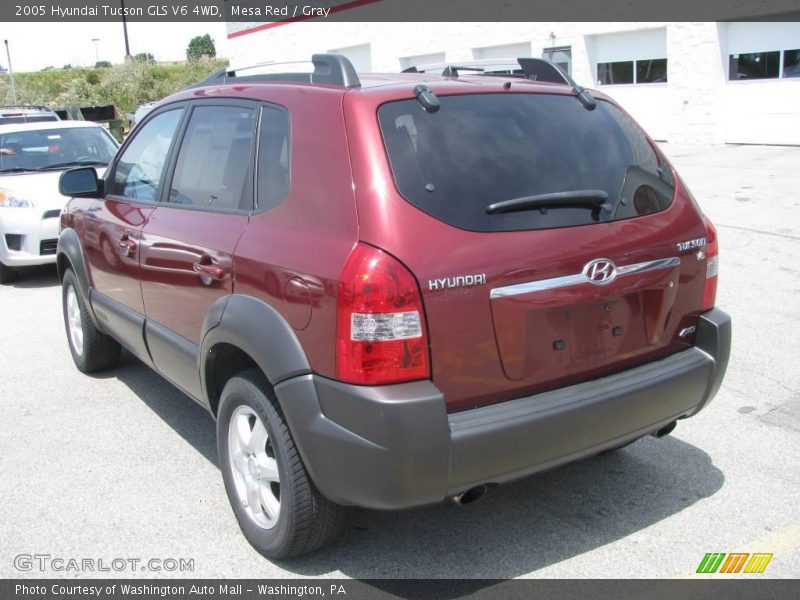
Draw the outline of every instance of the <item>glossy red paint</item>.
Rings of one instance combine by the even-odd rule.
[[[257,297],[277,310],[292,324],[314,371],[335,378],[336,303],[339,277],[350,253],[358,241],[358,224],[342,106],[343,89],[284,84],[240,86],[237,91],[248,96],[287,107],[291,114],[292,143],[291,148],[292,179],[288,198],[272,210],[255,212],[237,247],[234,264],[235,278],[234,293]],[[295,294],[298,280],[305,284],[308,293]]]
[[[207,308],[218,297],[231,293],[253,296],[272,306],[292,325],[315,373],[336,378],[336,308],[340,275],[356,243],[365,242],[393,255],[410,270],[420,285],[427,324],[432,378],[452,411],[493,403],[615,372],[686,348],[693,340],[679,338],[678,331],[695,323],[703,297],[705,266],[692,252],[679,253],[676,243],[707,235],[701,213],[679,180],[673,204],[662,212],[624,221],[549,230],[483,233],[461,230],[433,218],[403,199],[395,186],[375,114],[383,102],[413,97],[413,86],[423,80],[436,94],[507,93],[570,94],[565,86],[519,81],[506,91],[502,79],[465,77],[455,80],[416,74],[364,77],[362,88],[351,89],[288,83],[227,85],[183,92],[168,101],[228,97],[262,100],[288,108],[292,118],[292,180],[288,199],[273,209],[242,216],[161,207],[121,206],[114,200],[73,201],[71,210],[87,222],[96,219],[99,225],[86,226],[85,241],[96,286],[196,344]],[[491,288],[580,273],[587,262],[600,257],[612,259],[618,266],[679,256],[680,266],[620,279],[602,289],[588,284],[540,293],[490,300]],[[142,276],[141,292],[138,282],[139,263],[120,256],[112,268],[98,240],[103,229],[113,244],[126,235],[137,244]],[[429,289],[428,280],[468,274],[486,274],[486,285],[438,290]],[[225,271],[220,281],[204,284],[193,266],[204,262]],[[567,345],[559,351],[553,345],[560,339]],[[614,327],[622,327],[623,335],[612,335]]]
[[[160,205],[151,214],[142,231],[140,246],[141,293],[147,317],[199,346],[203,323],[212,305],[217,299],[233,292],[233,253],[239,239],[247,226],[248,214],[231,214]]]
[[[75,200],[72,205],[73,213],[80,215],[85,225],[83,233],[84,252],[94,289],[125,306],[142,313],[144,312],[139,281],[139,248],[142,228],[154,207],[113,198],[102,200]]]
[[[629,220],[585,226],[534,231],[478,233],[454,228],[417,209],[398,195],[375,116],[379,105],[390,100],[412,97],[411,90],[391,86],[347,93],[345,107],[358,208],[361,240],[383,248],[407,265],[420,282],[429,330],[433,381],[444,392],[449,411],[493,403],[607,374],[686,348],[691,340],[680,339],[677,334],[700,313],[705,267],[691,254],[680,255],[675,243],[706,235],[701,214],[679,185],[672,206],[662,212]],[[489,295],[491,288],[580,273],[587,262],[602,257],[623,265],[680,256],[680,267],[621,279],[603,288],[589,284],[491,301]],[[437,94],[502,92],[502,81],[466,83],[440,80],[428,85]],[[428,280],[468,274],[486,274],[487,285],[439,290],[429,290]],[[561,85],[513,84],[514,93],[567,93]],[[553,344],[560,339],[566,343],[564,350],[555,350]],[[625,334],[616,338],[610,334],[619,325]]]

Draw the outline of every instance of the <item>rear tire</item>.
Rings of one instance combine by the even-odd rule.
[[[19,274],[17,270],[10,267],[0,262],[0,284],[8,284],[13,282],[17,280]]]
[[[227,494],[241,531],[253,547],[268,558],[287,558],[314,551],[332,540],[342,529],[347,510],[322,496],[310,479],[283,417],[274,391],[258,370],[248,370],[230,379],[222,391],[217,418],[217,436],[220,465]]]
[[[89,373],[114,367],[119,363],[121,352],[121,345],[115,340],[97,329],[86,306],[80,291],[77,280],[72,270],[68,269],[64,274],[62,285],[62,300],[64,320],[69,348],[76,366],[82,372]]]

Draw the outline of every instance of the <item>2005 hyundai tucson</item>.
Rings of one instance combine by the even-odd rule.
[[[520,59],[521,72],[490,76],[449,66],[439,74],[357,75],[345,57],[314,55],[314,72],[223,72],[162,102],[146,116],[99,181],[93,169],[75,169],[62,175],[61,192],[73,197],[64,213],[57,253],[68,342],[77,367],[86,373],[116,365],[121,345],[201,404],[216,418],[220,463],[230,503],[247,540],[268,557],[284,557],[314,550],[337,534],[346,506],[400,510],[453,498],[467,503],[489,487],[624,445],[647,434],[663,435],[708,404],[721,384],[730,350],[730,318],[715,306],[719,249],[715,230],[659,149],[618,105],[600,93],[585,90],[544,60]]]

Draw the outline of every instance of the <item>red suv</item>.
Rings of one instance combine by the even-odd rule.
[[[58,254],[67,337],[76,366],[85,373],[115,366],[123,346],[199,403],[216,418],[221,471],[234,512],[247,540],[268,557],[287,557],[316,549],[338,533],[346,506],[399,510],[445,500],[472,501],[490,487],[625,445],[647,434],[666,435],[679,419],[695,415],[716,394],[726,369],[731,340],[730,317],[715,307],[718,253],[716,232],[656,145],[612,99],[580,88],[550,64],[530,58],[524,75],[487,76],[449,66],[443,75],[412,73],[358,76],[344,56],[314,55],[314,73],[221,73],[158,104],[137,127],[100,180],[90,167],[64,173],[60,191],[73,198],[63,214]]]

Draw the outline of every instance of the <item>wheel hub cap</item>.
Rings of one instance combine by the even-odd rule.
[[[279,517],[281,508],[280,497],[281,486],[277,463],[271,441],[264,423],[255,411],[247,405],[241,405],[235,409],[230,421],[228,435],[228,453],[235,492],[246,515],[257,525],[265,529],[270,529],[274,527]]]

